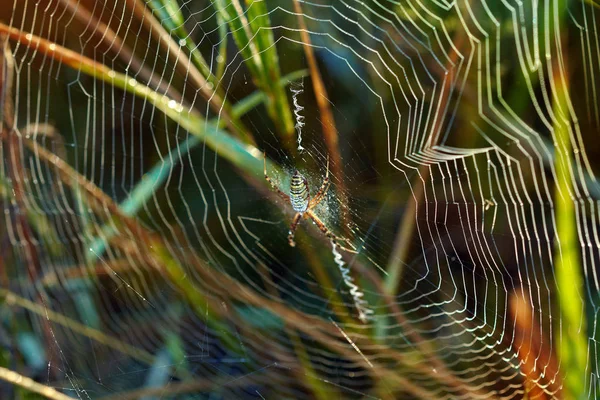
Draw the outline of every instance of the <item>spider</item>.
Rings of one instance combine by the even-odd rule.
[[[302,218],[307,219],[311,219],[324,234],[334,243],[344,250],[355,253],[355,251],[342,246],[339,243],[340,239],[333,233],[328,228],[312,210],[322,201],[326,194],[330,184],[329,175],[329,156],[327,159],[327,167],[325,177],[321,186],[313,198],[310,197],[308,180],[296,169],[291,178],[289,195],[282,191],[271,179],[267,174],[266,161],[266,154],[264,160],[264,175],[266,180],[282,199],[291,204],[293,209],[296,213],[293,217],[288,235],[288,242],[291,247],[295,247],[296,244],[294,240],[295,232]]]

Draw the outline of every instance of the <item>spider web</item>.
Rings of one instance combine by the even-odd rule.
[[[600,61],[596,5],[591,1],[547,2],[402,0],[276,1],[25,1],[10,2],[0,16],[10,46],[3,56],[2,102],[4,123],[0,183],[5,222],[0,229],[2,295],[0,335],[7,349],[0,365],[76,398],[441,398],[559,398],[572,389],[591,398],[597,397],[598,219],[597,146],[593,136],[600,128],[596,75]],[[293,249],[286,238],[295,212],[270,189],[262,174],[264,156],[269,177],[287,194],[293,171],[302,171],[314,196],[323,181],[329,159],[332,185],[314,212],[340,241],[336,246],[308,219],[301,220]],[[86,58],[91,64],[74,63],[62,49]],[[0,393],[10,397],[18,389],[0,386]],[[313,53],[323,88],[310,64]]]

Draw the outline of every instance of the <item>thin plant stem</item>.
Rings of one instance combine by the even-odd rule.
[[[336,184],[339,197],[340,195],[342,226],[347,236],[350,235],[347,191],[345,185],[345,179],[339,144],[339,137],[334,118],[328,99],[328,94],[322,79],[314,53],[311,43],[310,35],[305,23],[299,0],[294,0],[293,2],[298,21],[304,52],[306,57],[315,94],[317,105],[319,109],[323,134],[328,153],[332,161],[332,173],[338,181]]]
[[[418,173],[411,190],[413,195],[405,209],[402,221],[397,232],[387,270],[388,274],[386,278],[385,287],[386,293],[395,296],[402,279],[402,269],[409,252],[412,236],[416,225],[415,220],[417,216],[418,206],[426,194],[425,187],[429,174],[429,164],[423,164],[418,168]],[[432,128],[431,132],[439,132],[444,119],[442,113],[445,112],[447,104],[450,100],[450,91],[455,80],[455,76],[456,72],[454,67],[458,59],[460,54],[456,51],[452,53],[445,66],[444,71],[440,71],[439,75],[443,79],[443,83],[440,96],[440,105],[437,109],[439,114],[432,118],[435,122]],[[461,49],[465,40],[465,33],[459,30],[454,40],[456,49]]]
[[[36,393],[52,400],[73,400],[73,398],[62,393],[51,387],[39,383],[28,377],[6,368],[0,366],[0,379],[12,384],[20,387],[30,392]]]
[[[217,65],[215,75],[215,81],[219,82],[222,80],[227,62],[227,44],[228,40],[227,33],[227,25],[223,18],[221,14],[217,12],[216,15],[217,24],[219,25],[219,31],[220,43],[218,48]]]
[[[402,280],[403,268],[405,263],[412,243],[412,238],[415,228],[415,220],[418,206],[422,201],[428,176],[429,166],[425,164],[419,168],[419,172],[413,183],[413,196],[409,197],[408,201],[403,213],[402,219],[397,231],[394,242],[387,269],[387,274],[385,282],[385,291],[394,297]]]
[[[33,240],[33,233],[26,217],[26,210],[28,210],[24,185],[26,180],[25,172],[23,167],[21,139],[15,128],[13,96],[14,62],[8,39],[5,35],[0,35],[0,44],[2,48],[0,52],[0,101],[2,116],[2,128],[0,136],[4,147],[2,152],[7,162],[8,173],[10,177],[14,202],[17,208],[16,218],[17,224],[17,234],[24,245],[28,271],[31,279],[35,280],[40,269],[39,256]]]

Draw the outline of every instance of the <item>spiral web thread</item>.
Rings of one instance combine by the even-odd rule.
[[[13,141],[3,138],[0,177],[5,224],[1,229],[4,313],[25,329],[7,342],[22,358],[16,371],[27,371],[39,382],[81,399],[125,396],[137,392],[195,397],[212,391],[226,398],[296,398],[336,393],[344,398],[560,398],[574,376],[560,369],[572,361],[560,350],[578,335],[585,342],[583,392],[591,398],[597,396],[598,253],[600,246],[595,132],[600,128],[597,77],[600,55],[596,17],[599,11],[592,2],[433,1],[349,0],[299,2],[311,43],[303,43],[294,2],[167,1],[183,16],[188,37],[177,39],[179,26],[164,5],[130,1],[98,2],[14,0],[1,20],[6,26],[41,37],[125,75],[131,87],[146,85],[169,100],[166,107],[182,114],[192,110],[226,129],[231,113],[221,100],[234,104],[257,88],[248,63],[264,64],[261,34],[272,33],[283,74],[305,67],[304,45],[313,48],[331,95],[328,99],[337,123],[344,176],[332,176],[333,187],[315,211],[331,231],[354,244],[357,256],[339,251],[308,221],[300,222],[298,248],[288,249],[286,237],[292,209],[263,186],[245,178],[253,173],[216,154],[211,137],[197,138],[152,102],[50,56],[43,48],[12,38],[14,122]],[[270,172],[284,193],[293,169],[303,169],[313,195],[322,182],[328,149],[324,144],[310,76],[305,76],[302,91],[284,89],[303,152],[295,156],[262,104],[241,118],[256,142],[235,136],[262,174],[263,150],[283,168]],[[556,304],[560,293],[558,263],[582,272],[583,283],[573,280],[573,306],[583,317],[575,327]],[[561,198],[573,206],[575,253],[566,254],[557,209]],[[247,54],[216,7],[231,4],[249,41]],[[209,79],[197,81],[187,44],[206,58]],[[139,209],[131,205],[153,170],[160,177]],[[124,46],[108,43],[93,21],[109,26]],[[157,43],[161,23],[171,47]],[[223,75],[217,73],[223,46],[227,46]],[[157,25],[144,25],[139,15],[154,16]],[[249,11],[260,3],[268,12],[257,16]],[[405,238],[401,221],[406,214],[411,228]],[[256,31],[257,20],[267,17],[271,24]],[[343,207],[349,210],[349,221],[339,221]],[[342,204],[342,178],[349,204]],[[218,87],[224,96],[204,96]]]

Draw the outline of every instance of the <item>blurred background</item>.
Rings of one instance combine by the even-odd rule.
[[[249,399],[594,398],[598,396],[596,335],[599,305],[599,204],[598,161],[600,44],[596,19],[600,9],[595,0],[510,1],[272,0],[102,0],[8,0],[0,10],[0,112],[2,116],[0,198],[4,221],[0,227],[0,397],[8,399]],[[293,248],[287,238],[296,214],[287,197],[295,170],[304,177],[312,200],[329,176],[322,200],[300,217]],[[280,196],[264,177],[268,177],[286,195]]]

